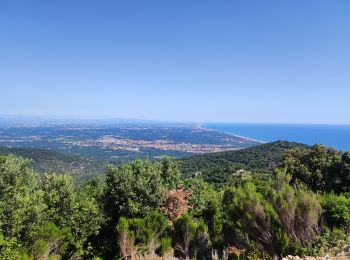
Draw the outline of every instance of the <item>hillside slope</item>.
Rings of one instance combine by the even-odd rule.
[[[283,141],[276,142],[259,145],[253,147],[240,150],[215,153],[206,154],[179,159],[184,177],[190,177],[199,171],[206,180],[218,184],[223,183],[235,172],[240,169],[261,173],[271,172],[274,166],[279,165],[282,161],[283,154],[286,150],[294,148],[307,148],[307,145]],[[73,155],[65,154],[46,149],[17,147],[0,147],[0,154],[12,154],[33,160],[29,166],[35,171],[42,173],[49,172],[55,172],[59,174],[68,172],[79,182],[98,175],[103,175],[107,162]]]
[[[34,171],[42,173],[49,172],[53,172],[61,174],[67,172],[71,174],[77,181],[81,181],[90,178],[90,177],[103,174],[105,165],[105,163],[97,160],[87,158],[83,158],[78,156],[64,154],[57,152],[45,149],[34,148],[16,147],[0,147],[0,154],[12,154],[26,158],[31,160],[29,167],[33,169]]]
[[[307,145],[292,142],[282,141],[277,141],[275,142],[259,145],[253,147],[240,150],[231,151],[195,156],[187,158],[181,159],[181,165],[182,171],[186,177],[190,176],[196,173],[200,172],[206,180],[215,183],[222,183],[235,172],[240,169],[257,172],[270,172],[276,166],[280,165],[285,151],[294,148],[307,148]]]

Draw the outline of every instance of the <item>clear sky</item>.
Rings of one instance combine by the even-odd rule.
[[[112,118],[110,117],[177,121],[257,122],[284,123],[331,123],[350,124],[350,0],[253,1],[161,0],[124,1],[82,0],[32,1],[0,0],[0,114],[13,114],[69,117]]]

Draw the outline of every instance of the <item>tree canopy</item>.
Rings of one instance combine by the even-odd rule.
[[[222,186],[199,175],[190,177],[182,175],[179,162],[167,157],[157,161],[138,160],[107,168],[105,182],[95,178],[77,185],[69,174],[49,174],[39,175],[28,167],[28,160],[11,155],[0,156],[0,259],[13,259],[138,259],[177,257],[181,259],[254,259],[277,258],[290,254],[307,255],[320,255],[326,252],[333,252],[350,241],[350,207],[349,184],[350,152],[343,152],[317,145],[310,148],[294,148],[283,154],[283,162],[266,176],[244,171],[229,177]]]

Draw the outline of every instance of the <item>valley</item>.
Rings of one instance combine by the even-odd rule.
[[[147,157],[151,159],[157,159],[165,155],[169,155],[175,158],[181,158],[197,154],[201,154],[234,150],[250,147],[259,144],[259,142],[245,138],[210,130],[203,129],[195,125],[167,125],[145,124],[114,124],[110,125],[82,124],[57,125],[20,125],[2,126],[0,129],[0,146],[11,147],[23,147],[48,149],[66,154],[70,154],[102,160],[115,162]]]

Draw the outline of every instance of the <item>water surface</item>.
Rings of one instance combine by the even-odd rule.
[[[292,141],[312,145],[317,143],[332,147],[341,150],[350,150],[350,125],[312,125],[290,124],[249,124],[227,123],[205,123],[201,125],[204,128],[237,135],[245,137],[264,142],[270,142],[280,140]]]

